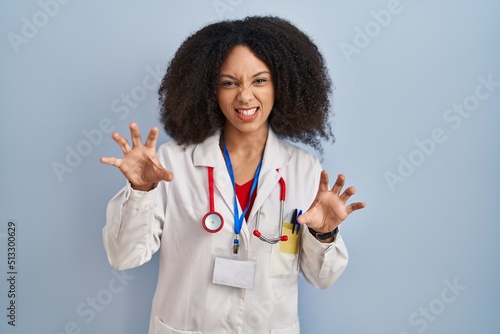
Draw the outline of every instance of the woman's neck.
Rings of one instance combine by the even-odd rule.
[[[266,144],[268,133],[268,128],[264,127],[255,132],[247,133],[241,132],[233,128],[226,127],[224,130],[224,141],[227,149],[232,159],[233,155],[236,156],[256,156],[260,159],[264,150]]]
[[[250,133],[243,133],[233,129],[224,129],[224,142],[228,151],[231,161],[235,178],[235,182],[240,185],[244,184],[253,178],[256,170],[264,151],[266,144],[268,132],[268,128],[265,127],[261,130]]]

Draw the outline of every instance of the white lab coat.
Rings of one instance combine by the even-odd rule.
[[[332,244],[319,243],[305,228],[301,228],[300,249],[298,255],[281,253],[279,243],[271,245],[253,236],[257,211],[261,209],[260,230],[265,237],[279,236],[279,180],[282,176],[286,183],[285,220],[289,221],[293,208],[307,210],[317,193],[321,168],[319,161],[305,151],[280,139],[270,129],[267,141],[255,200],[248,221],[242,224],[240,253],[245,254],[256,263],[253,289],[236,288],[212,283],[215,255],[231,251],[234,237],[233,214],[233,189],[223,156],[219,147],[219,133],[200,144],[190,146],[185,149],[171,142],[161,145],[158,151],[159,162],[174,175],[173,181],[160,183],[157,188],[149,192],[136,191],[127,185],[108,204],[106,225],[103,230],[104,243],[110,264],[119,271],[139,266],[150,260],[153,254],[160,249],[158,282],[153,302],[149,334],[203,333],[207,334],[264,333],[299,334],[299,324],[297,311],[298,287],[297,282],[299,269],[310,283],[319,288],[329,287],[343,272],[348,260],[347,251],[340,234]],[[208,233],[202,228],[201,219],[209,210],[207,166],[214,166],[215,194],[215,208],[225,219],[224,227],[217,233]]]

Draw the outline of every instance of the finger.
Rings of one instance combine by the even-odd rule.
[[[122,159],[118,159],[114,157],[101,157],[100,160],[101,163],[114,166],[116,167],[120,167],[122,162]]]
[[[304,225],[308,225],[311,221],[312,217],[311,216],[310,211],[306,211],[306,212],[297,217],[297,220],[299,224]]]
[[[329,178],[328,173],[324,170],[323,170],[320,175],[320,178],[319,191],[328,191],[329,189]]]
[[[163,169],[161,169],[160,175],[162,180],[169,182],[173,179],[173,174],[167,170]]]
[[[148,135],[147,139],[145,143],[145,146],[149,148],[153,148],[153,150],[156,146],[156,143],[158,135],[158,129],[159,128],[155,127],[151,129]]]
[[[114,132],[112,135],[112,137],[115,141],[120,147],[122,149],[123,153],[125,153],[131,150],[131,148],[127,140],[122,136],[118,133]]]
[[[340,194],[341,191],[345,183],[345,177],[343,174],[339,174],[334,185],[331,190],[333,193]]]
[[[162,166],[160,165],[151,158],[150,157],[148,163],[155,173],[146,177],[148,180],[154,183],[157,183],[162,180],[169,182],[173,179],[173,174]]]
[[[344,203],[348,201],[351,196],[355,194],[356,190],[354,187],[348,187],[340,196],[340,198]]]
[[[346,207],[347,213],[349,214],[357,210],[358,210],[362,209],[366,207],[366,203],[362,202],[356,202],[351,204]]]
[[[134,147],[138,147],[142,146],[141,136],[139,128],[136,123],[131,123],[130,126],[130,130],[132,142]]]

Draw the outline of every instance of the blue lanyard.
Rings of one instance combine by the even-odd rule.
[[[249,200],[246,207],[243,211],[241,215],[239,215],[238,204],[236,193],[236,187],[233,169],[228,151],[223,138],[221,135],[224,152],[225,160],[226,158],[227,167],[231,180],[233,186],[234,194],[234,227],[235,235],[238,236],[241,231],[243,220],[249,208],[251,203],[251,199],[256,188],[258,181],[262,164],[262,157],[257,168],[252,185],[250,193]],[[238,240],[235,238],[235,244],[238,244]]]

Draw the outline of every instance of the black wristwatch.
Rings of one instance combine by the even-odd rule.
[[[324,240],[334,237],[334,240],[339,231],[339,228],[337,227],[332,231],[325,233],[316,232],[316,231],[309,227],[309,232],[316,238],[320,240]]]

